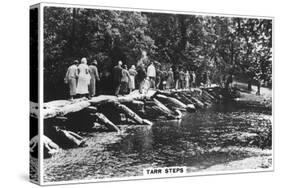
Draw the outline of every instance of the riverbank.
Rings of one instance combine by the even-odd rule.
[[[204,172],[230,170],[249,170],[269,168],[272,166],[271,141],[271,110],[265,107],[252,105],[252,102],[247,103],[247,99],[255,98],[259,103],[260,99],[255,97],[252,93],[241,93],[241,98],[235,102],[229,104],[221,103],[207,109],[201,109],[194,113],[186,113],[182,119],[178,120],[166,120],[158,121],[152,125],[119,125],[121,130],[119,133],[115,132],[104,132],[100,133],[96,132],[91,133],[83,132],[77,132],[84,137],[86,142],[86,147],[68,149],[61,151],[52,157],[44,160],[44,181],[57,181],[106,178],[119,177],[142,176],[142,169],[150,167],[186,166],[189,172]]]
[[[224,163],[211,166],[201,171],[204,172],[220,171],[243,170],[248,170],[261,169],[272,168],[272,155],[273,155],[271,146],[267,149],[253,148],[245,148],[242,150],[249,150],[249,152],[251,152],[253,156],[245,158],[246,159],[232,161]],[[257,90],[253,87],[252,91],[250,92],[246,92],[245,87],[246,89],[246,84],[239,83],[237,84],[236,82],[236,87],[244,88],[240,91],[241,97],[236,99],[236,101],[243,102],[247,102],[255,105],[262,106],[262,107],[271,111],[272,109],[272,90],[268,88],[262,87],[261,86],[261,91],[260,95],[256,95]],[[270,122],[272,123],[272,116],[268,116]],[[236,148],[236,149],[240,150],[243,148]],[[248,137],[252,135],[247,135]]]

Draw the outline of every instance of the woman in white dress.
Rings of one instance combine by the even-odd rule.
[[[186,89],[190,89],[190,75],[188,70],[186,70],[185,77],[185,87]]]
[[[91,77],[89,73],[89,68],[87,64],[87,60],[86,58],[82,58],[81,60],[81,64],[78,67],[78,76],[77,91],[75,92],[81,96],[87,96],[89,92],[88,87],[88,86],[90,82]]]

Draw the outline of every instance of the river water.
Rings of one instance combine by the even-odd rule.
[[[118,135],[114,133],[94,133],[88,137],[87,142],[89,146],[85,148],[78,148],[65,151],[61,154],[50,159],[46,159],[44,165],[45,173],[44,177],[45,181],[54,181],[84,179],[137,176],[141,176],[144,168],[153,167],[186,166],[190,172],[204,170],[214,165],[223,164],[228,162],[240,160],[251,157],[260,156],[263,150],[271,150],[271,110],[255,103],[243,102],[228,102],[217,104],[210,108],[200,110],[195,113],[186,113],[180,121],[161,121],[157,122],[152,126],[123,126],[124,134]]]

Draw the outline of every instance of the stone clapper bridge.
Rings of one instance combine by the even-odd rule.
[[[90,99],[84,98],[76,99],[72,101],[66,100],[58,100],[44,103],[42,114],[44,121],[44,135],[42,139],[44,147],[44,158],[47,158],[58,152],[60,148],[64,149],[85,146],[85,139],[79,135],[81,132],[112,131],[121,132],[121,125],[128,124],[143,125],[152,126],[152,121],[161,120],[182,119],[182,112],[194,113],[197,109],[210,107],[214,103],[222,98],[222,89],[217,86],[206,88],[184,89],[166,91],[150,89],[144,94],[140,94],[138,89],[127,95],[123,96],[101,95]],[[38,135],[31,135],[30,148],[31,157],[38,157],[38,147],[39,139]],[[30,111],[31,121],[38,121],[38,104],[31,102],[31,109]]]

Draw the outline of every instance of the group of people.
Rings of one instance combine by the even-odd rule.
[[[136,89],[143,93],[149,89],[147,88],[152,88],[164,90],[167,89],[189,89],[192,87],[196,87],[196,75],[194,71],[190,71],[182,69],[178,69],[174,70],[170,67],[168,71],[166,71],[155,63],[154,61],[151,61],[146,64],[142,62],[137,64],[137,68],[135,65],[132,65],[129,70],[126,65],[123,65],[122,61],[119,61],[117,65],[113,69],[114,91],[114,95],[127,94]]]
[[[172,69],[174,68],[169,68],[169,70],[167,71],[163,70],[159,70],[159,89],[189,89],[193,87],[196,87],[196,75],[194,71],[190,71],[186,69],[185,72],[183,68],[175,68],[175,70]]]
[[[142,93],[146,92],[149,88],[162,89],[160,90],[171,89],[188,89],[196,87],[196,75],[194,71],[190,71],[186,69],[180,68],[170,68],[167,70],[159,65],[159,63],[153,61],[139,62],[135,65],[133,65],[128,69],[127,65],[120,60],[117,65],[113,67],[112,74],[113,93],[115,96],[128,94],[134,90],[138,89]],[[75,97],[94,97],[97,93],[97,81],[100,81],[100,77],[99,72],[97,66],[97,61],[95,60],[88,65],[85,57],[80,60],[82,61],[75,60],[73,64],[69,67],[65,76],[65,81],[69,86],[69,90],[70,98],[72,99]],[[210,73],[206,72],[203,76],[206,86],[210,85]]]
[[[130,69],[128,69],[127,65],[123,65],[123,61],[118,61],[118,63],[113,69],[113,75],[114,95],[117,95],[115,96],[127,94],[131,92],[136,89],[139,89],[141,93],[145,88],[143,87],[146,87],[146,89],[151,88],[155,88],[155,84],[156,70],[152,62],[148,67],[146,72],[146,70],[144,64],[140,65],[136,67],[135,65],[131,65]]]
[[[134,78],[137,73],[134,65],[128,70],[127,65],[123,65],[122,61],[118,61],[118,63],[113,69],[113,80],[114,88],[114,93],[116,96],[120,94],[126,94],[130,92],[134,89],[135,89],[135,85]]]
[[[69,67],[67,71],[64,79],[65,83],[69,85],[69,89],[70,99],[72,99],[77,96],[78,97],[92,97],[96,95],[96,82],[100,80],[98,71],[97,66],[97,61],[95,60],[91,63],[88,66],[87,62],[87,58],[83,57],[80,62],[80,64],[78,60],[75,60],[73,64]]]

